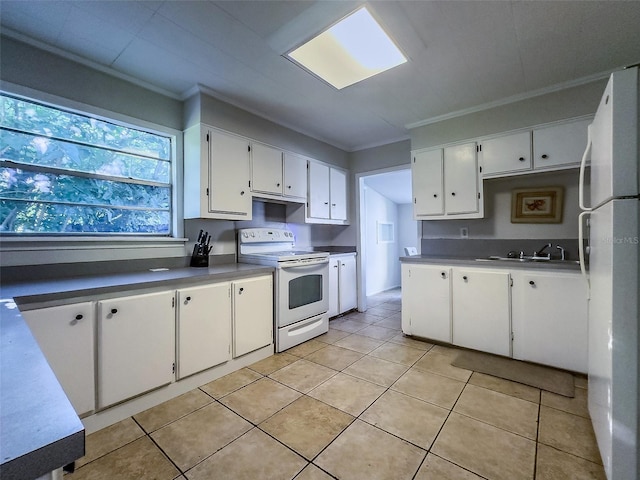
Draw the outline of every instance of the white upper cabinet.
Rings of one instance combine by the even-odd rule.
[[[531,149],[531,131],[527,131],[481,140],[479,142],[479,149],[481,161],[484,176],[498,176],[505,173],[530,170],[532,168]]]
[[[444,177],[443,172],[443,149],[435,149],[437,150],[423,151],[415,154],[413,159],[412,168],[412,182],[414,198],[414,217],[418,217],[444,214],[444,207],[443,184]]]
[[[283,195],[286,197],[291,197],[301,199],[302,201],[306,201],[307,193],[307,160],[302,156],[287,152],[284,152],[284,172]]]
[[[260,192],[278,195],[282,195],[283,171],[282,163],[283,151],[269,146],[257,143],[252,143],[252,186],[251,188],[253,192]]]
[[[347,177],[346,172],[334,168],[330,168],[330,200],[331,204],[330,215],[330,219],[341,220],[347,220]]]
[[[252,216],[252,196],[250,190],[250,142],[246,138],[224,132],[202,124],[190,128],[184,132],[184,218],[205,218],[239,220],[249,220]]]
[[[309,200],[308,215],[310,217],[328,219],[330,218],[330,185],[329,166],[315,162],[309,162],[308,167],[309,195],[308,202]]]
[[[287,197],[288,200],[302,202],[306,201],[307,191],[307,160],[299,155],[283,151],[274,147],[258,143],[252,143],[252,184],[251,189],[254,194],[268,198],[270,196]]]
[[[444,158],[445,166],[444,170],[445,204],[447,214],[456,214],[475,213],[479,212],[480,195],[479,190],[479,174],[475,143],[469,143],[467,144],[444,148]]]
[[[591,122],[590,118],[581,120],[534,129],[533,134],[534,170],[549,169],[557,169],[563,167],[573,167],[578,166],[580,162],[587,143],[588,126]]]
[[[412,167],[414,206],[414,219],[419,220],[429,220],[463,218],[482,218],[484,214],[484,208],[482,196],[483,186],[480,178],[476,144],[473,142],[439,149],[414,152]]]
[[[315,161],[308,161],[308,180],[309,184],[307,218],[305,220],[311,223],[325,223],[344,224],[347,220],[347,172]]]

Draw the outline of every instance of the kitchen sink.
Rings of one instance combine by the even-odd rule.
[[[516,257],[488,256],[490,257],[478,258],[474,259],[477,261],[500,261],[520,263],[544,263],[557,264],[578,265],[579,261],[575,260],[571,260],[551,259],[543,257],[526,256],[522,258]]]

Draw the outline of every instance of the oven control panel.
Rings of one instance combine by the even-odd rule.
[[[238,239],[240,243],[264,243],[287,242],[293,243],[295,240],[294,234],[290,230],[282,229],[260,228],[247,228],[238,230]]]

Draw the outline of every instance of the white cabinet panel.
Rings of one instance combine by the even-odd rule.
[[[414,199],[414,217],[418,219],[423,216],[440,215],[444,214],[444,207],[443,184],[444,179],[443,170],[443,153],[442,149],[438,149],[416,153],[414,156],[412,166],[412,184]]]
[[[506,356],[511,356],[511,307],[510,274],[506,272],[477,269],[452,268],[452,292],[453,344],[465,347]]]
[[[347,177],[346,172],[332,168],[330,168],[330,199],[331,203],[330,218],[336,220],[347,220]]]
[[[236,220],[251,220],[252,209],[250,186],[250,143],[248,139],[217,130],[201,123],[184,131],[184,218],[212,218]]]
[[[479,199],[478,197],[479,179],[476,149],[476,143],[469,143],[467,144],[444,148],[444,166],[445,205],[447,214],[454,214],[475,213],[479,211]]]
[[[287,152],[284,152],[284,196],[306,199],[307,195],[307,160],[301,156]]]
[[[339,305],[339,298],[340,286],[339,279],[340,259],[336,258],[330,257],[329,268],[329,307],[327,315],[330,318],[334,317],[340,314]]]
[[[204,370],[231,359],[231,286],[229,282],[213,284],[177,290],[177,353],[178,359],[176,372],[179,379]]]
[[[512,172],[524,171],[532,169],[531,148],[531,131],[526,131],[518,133],[487,139],[480,141],[480,148],[481,162],[483,166],[483,175],[486,176]]]
[[[340,257],[339,258],[339,308],[341,313],[351,310],[357,307],[357,281],[356,260],[355,255],[345,255]]]
[[[402,263],[402,329],[405,334],[451,343],[451,301],[450,268],[445,266],[436,266],[409,264]]]
[[[111,299],[98,302],[98,407],[103,408],[143,393],[169,383],[174,379],[175,347],[174,291]]]
[[[31,330],[52,369],[78,415],[89,413],[95,409],[95,369],[94,336],[95,304],[91,302],[81,303],[21,312],[23,317]]]
[[[281,195],[283,192],[282,177],[283,179],[282,158],[282,151],[266,145],[255,143],[252,146],[252,191]]]
[[[233,310],[233,356],[237,357],[245,354],[270,344],[273,342],[273,287],[272,276],[262,276],[232,282]]]
[[[580,120],[567,123],[553,125],[533,130],[533,139],[534,169],[537,170],[550,168],[551,169],[563,166],[571,165],[575,166],[580,163],[587,141],[588,126],[591,120]]]
[[[530,271],[514,271],[513,306],[513,353],[516,358],[585,373],[587,372],[588,319],[587,314],[587,285],[580,273],[549,273]]]
[[[329,190],[330,183],[329,172],[329,167],[325,165],[315,162],[309,162],[308,172],[309,192],[309,217],[330,219],[330,203]]]
[[[249,191],[250,163],[249,141],[245,138],[217,131],[211,130],[209,134],[209,154],[210,158],[209,179],[209,208],[211,212],[218,212],[251,217],[251,196]]]

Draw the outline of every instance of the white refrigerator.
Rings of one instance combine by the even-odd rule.
[[[638,68],[634,67],[612,73],[589,131],[589,141],[580,171],[580,205],[583,210],[580,220],[581,248],[584,218],[589,217],[588,266],[585,265],[585,253],[581,250],[581,266],[589,281],[589,319],[588,406],[608,480],[625,480],[638,478],[639,345],[639,247],[640,202],[639,197],[640,172],[639,163],[639,99]],[[585,163],[590,160],[590,202],[585,202],[584,194]]]

